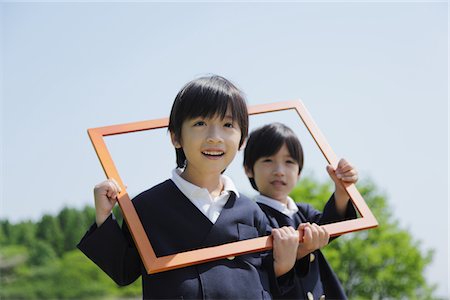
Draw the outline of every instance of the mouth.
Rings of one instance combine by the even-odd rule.
[[[202,154],[210,158],[219,158],[223,156],[225,154],[224,151],[212,150],[208,150],[210,151],[202,151]]]
[[[271,185],[278,186],[285,186],[286,184],[284,181],[280,180],[274,180],[270,182]]]

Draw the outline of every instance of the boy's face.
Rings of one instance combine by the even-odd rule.
[[[239,149],[239,144],[241,136],[241,131],[238,123],[232,120],[231,112],[229,109],[223,119],[217,116],[210,118],[199,117],[192,119],[188,119],[183,122],[181,132],[181,138],[178,142],[172,133],[172,143],[177,148],[182,147],[187,160],[187,165],[185,172],[195,176],[214,175],[219,175],[231,162]]]
[[[291,156],[285,143],[276,154],[271,156],[259,158],[254,164],[253,171],[249,170],[246,170],[247,176],[254,179],[257,186],[261,194],[279,201],[286,203],[288,195],[298,182],[299,176],[299,165]]]

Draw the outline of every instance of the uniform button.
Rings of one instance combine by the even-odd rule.
[[[315,255],[312,253],[310,253],[310,262],[313,262],[315,259]]]
[[[310,292],[308,292],[307,295],[308,300],[314,300],[313,294]]]
[[[235,258],[235,256],[231,256],[226,258],[229,260],[234,260]]]
[[[325,300],[325,295],[323,295],[318,299],[321,300]]]

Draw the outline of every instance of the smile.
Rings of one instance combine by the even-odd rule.
[[[202,151],[202,154],[207,156],[220,157],[224,155],[224,152],[222,151]]]

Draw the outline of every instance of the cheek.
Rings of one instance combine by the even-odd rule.
[[[300,178],[299,173],[298,175],[298,170],[296,171],[291,173],[291,177],[294,184],[297,184]]]
[[[255,180],[257,180],[261,181],[266,180],[269,176],[270,172],[269,168],[260,166],[260,167],[254,169]]]

